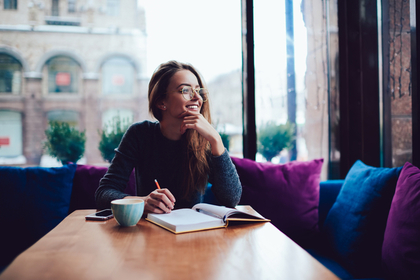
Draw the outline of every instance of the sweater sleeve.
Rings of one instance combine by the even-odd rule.
[[[138,144],[135,126],[133,125],[127,130],[122,139],[119,146],[115,151],[115,155],[104,177],[100,180],[99,187],[96,191],[95,196],[97,208],[100,209],[110,208],[112,200],[121,199],[129,195],[123,192],[127,186],[128,181],[135,164],[135,159],[138,153]]]
[[[235,167],[232,162],[228,153],[226,149],[221,156],[211,156],[211,170],[209,178],[209,182],[213,185],[211,189],[217,199],[219,203],[227,207],[235,207],[239,203],[241,196],[242,192],[242,188],[240,180]]]

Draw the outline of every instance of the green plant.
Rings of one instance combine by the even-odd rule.
[[[258,151],[267,161],[271,161],[273,157],[277,156],[283,149],[288,149],[292,148],[292,142],[294,139],[294,133],[295,127],[293,124],[289,123],[277,125],[273,122],[269,122],[262,126],[258,134]]]
[[[230,136],[227,134],[226,133],[226,129],[223,125],[223,127],[221,130],[220,126],[216,126],[219,127],[218,132],[221,137],[222,141],[223,144],[225,148],[229,151]]]
[[[130,123],[128,120],[123,121],[117,116],[112,119],[108,124],[105,124],[103,129],[100,133],[101,139],[98,147],[101,153],[102,157],[105,161],[110,162],[113,158],[115,153],[114,149],[117,148],[125,132],[128,128]]]
[[[49,128],[45,132],[47,140],[44,144],[47,154],[48,154],[62,162],[63,165],[69,162],[76,163],[83,155],[85,151],[85,144],[86,140],[85,131],[81,132],[76,129],[65,122],[49,121]]]
[[[219,132],[220,136],[221,136],[222,142],[225,148],[229,151],[230,136],[227,134],[223,132]]]

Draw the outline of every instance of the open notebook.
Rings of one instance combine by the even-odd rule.
[[[146,220],[147,220],[176,234],[181,233],[204,230],[218,228],[227,227],[229,221],[258,222],[270,221],[259,214],[250,206],[238,206],[235,208],[230,208],[222,206],[218,206],[205,203],[200,203],[195,205],[192,209],[185,208],[171,211],[171,213],[163,214],[148,214]]]

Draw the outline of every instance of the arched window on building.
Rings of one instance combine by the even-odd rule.
[[[108,131],[108,132],[112,131],[112,124],[115,124],[115,121],[119,119],[123,125],[128,125],[132,123],[134,119],[134,114],[132,110],[126,109],[110,109],[106,111],[105,111],[102,116],[102,128],[107,127]]]
[[[0,54],[0,93],[6,93],[19,94],[21,93],[22,73],[22,66],[18,60],[9,55],[5,54]]]
[[[79,79],[81,70],[79,64],[74,60],[68,57],[62,56],[57,56],[50,59],[46,62],[46,65],[48,73],[48,93],[78,93],[79,84]]]
[[[134,77],[135,73],[133,65],[126,59],[117,57],[108,60],[103,64],[102,69],[102,91],[104,95],[119,94],[133,94]]]
[[[49,123],[51,121],[66,122],[71,126],[78,128],[79,126],[79,113],[75,111],[65,110],[52,110],[47,113],[47,118]]]
[[[23,158],[22,129],[22,118],[21,113],[7,110],[0,110],[0,128],[1,126],[0,135],[0,163],[13,163],[14,159]],[[20,160],[19,161],[14,163],[25,163]]]

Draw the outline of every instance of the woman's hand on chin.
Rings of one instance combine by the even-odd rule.
[[[212,149],[212,154],[216,156],[220,156],[224,152],[225,148],[219,133],[215,130],[213,126],[206,120],[202,114],[188,111],[182,114],[183,118],[183,122],[182,122],[180,130],[183,135],[187,129],[194,129],[207,140],[209,141]]]

